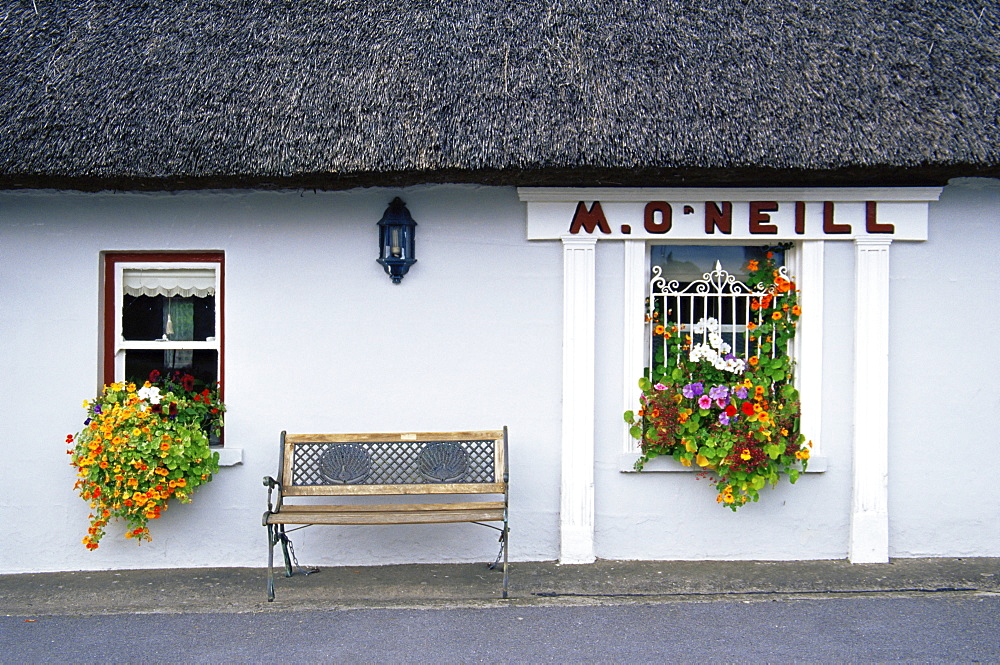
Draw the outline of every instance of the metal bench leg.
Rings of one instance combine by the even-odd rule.
[[[508,539],[509,529],[505,520],[504,525],[504,530],[502,534],[502,544],[504,555],[503,580],[503,589],[502,596],[505,600],[508,596],[508,558],[509,546]]]
[[[273,548],[276,541],[275,536],[275,525],[267,524],[268,550],[268,565],[267,590],[268,602],[273,602],[275,595],[274,590],[273,567]]]
[[[284,561],[285,573],[285,577],[292,577],[293,575],[292,564],[289,552],[289,548],[290,542],[288,537],[285,533],[284,525],[280,525],[279,528],[278,538],[281,542]]]

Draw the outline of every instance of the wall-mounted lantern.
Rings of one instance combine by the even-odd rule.
[[[390,276],[394,284],[399,284],[411,265],[416,262],[414,247],[414,240],[416,223],[411,216],[403,201],[397,197],[389,205],[382,218],[378,223],[380,256],[377,260],[384,268],[386,273]]]

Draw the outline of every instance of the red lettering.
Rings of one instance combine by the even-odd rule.
[[[795,224],[794,229],[797,234],[805,234],[805,203],[800,201],[795,203]]]
[[[669,203],[661,201],[651,201],[645,206],[644,219],[644,227],[647,232],[657,234],[663,234],[669,232],[672,226],[672,210]],[[656,211],[661,213],[660,222],[656,221]]]
[[[716,227],[724,234],[731,234],[732,230],[732,203],[727,201],[722,203],[721,211],[715,202],[705,202],[705,234],[714,234]]]
[[[589,211],[587,210],[583,201],[579,201],[568,233],[575,234],[580,232],[581,228],[587,233],[593,234],[598,227],[602,233],[610,234],[611,230],[599,201],[594,202]]]
[[[826,234],[848,234],[852,231],[850,224],[834,224],[834,202],[826,201],[823,205],[823,232]]]
[[[866,231],[872,234],[879,233],[894,234],[894,224],[881,224],[877,223],[876,210],[876,201],[866,201]]]
[[[769,213],[778,212],[778,203],[771,201],[765,202],[750,202],[749,230],[751,234],[777,234],[778,230],[777,226],[767,223],[771,220]]]

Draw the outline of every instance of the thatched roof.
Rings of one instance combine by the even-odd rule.
[[[658,184],[928,183],[959,175],[1000,175],[1000,9],[996,0],[405,0],[153,0],[128,2],[0,0],[0,187],[156,188],[260,186],[317,187],[444,182],[565,185]]]

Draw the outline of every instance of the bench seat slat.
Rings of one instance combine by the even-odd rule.
[[[505,490],[505,483],[428,483],[424,484],[375,485],[286,485],[282,491],[284,496],[302,496],[387,495],[444,494],[503,494]]]
[[[383,524],[457,523],[461,522],[504,521],[504,509],[474,509],[456,510],[416,511],[283,511],[267,515],[267,523],[272,524],[374,525]]]
[[[396,511],[429,512],[445,510],[498,509],[502,510],[505,506],[503,501],[492,501],[488,502],[450,503],[374,504],[284,504],[278,512],[375,512]]]

